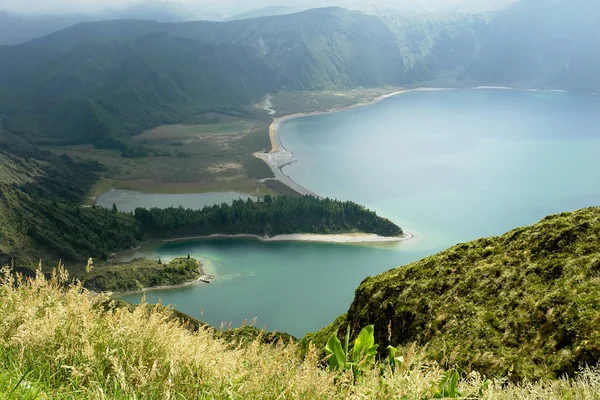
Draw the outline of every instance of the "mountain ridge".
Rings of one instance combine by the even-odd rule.
[[[200,113],[233,106],[238,109],[258,102],[262,96],[281,90],[331,90],[389,85],[407,87],[423,85],[448,86],[473,86],[488,85],[562,89],[592,93],[600,91],[600,81],[594,72],[600,61],[600,51],[595,44],[600,37],[595,22],[599,17],[584,15],[598,6],[571,10],[567,1],[557,0],[552,8],[532,0],[522,2],[487,16],[451,13],[429,13],[410,16],[379,17],[337,7],[318,8],[291,14],[221,22],[200,21],[177,23],[125,20],[83,23],[22,45],[0,47],[0,113],[6,115],[5,125],[13,132],[42,143],[92,143],[105,147],[124,147],[129,137],[160,124],[190,122]],[[532,7],[547,16],[538,23],[529,11]],[[569,10],[568,25],[556,17]],[[180,45],[189,46],[190,51],[174,51]],[[142,76],[152,87],[146,88],[140,84]],[[129,74],[131,79],[123,81],[123,74]]]

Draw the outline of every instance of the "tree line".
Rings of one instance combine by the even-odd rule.
[[[255,202],[250,199],[234,201],[231,205],[226,203],[205,207],[201,210],[196,210],[172,207],[165,209],[145,209],[139,208],[135,210],[135,218],[145,236],[153,238],[163,238],[218,234],[251,234],[269,237],[282,234],[306,233],[319,234],[330,234],[356,232],[376,234],[384,236],[399,236],[403,234],[402,229],[387,219],[379,217],[375,212],[353,202],[318,198],[311,196],[291,197],[281,196],[272,198],[265,202]]]

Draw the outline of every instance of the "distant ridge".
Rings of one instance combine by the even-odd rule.
[[[555,0],[551,6],[535,0],[525,0],[489,16],[435,13],[379,17],[337,7],[318,8],[290,14],[221,22],[198,21],[181,23],[160,23],[155,21],[121,20],[83,23],[21,45],[0,48],[0,114],[5,115],[6,128],[31,140],[44,143],[92,143],[105,147],[122,147],[129,137],[160,124],[193,122],[204,112],[244,113],[244,107],[277,90],[324,90],[391,85],[407,87],[422,85],[463,86],[509,86],[547,88],[593,93],[600,91],[600,78],[596,72],[600,64],[600,32],[596,19],[600,6],[578,0],[577,7],[565,0]]]

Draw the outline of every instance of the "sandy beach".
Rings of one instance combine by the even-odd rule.
[[[242,234],[238,235],[228,235],[218,234],[206,236],[196,236],[163,240],[163,242],[172,242],[188,240],[207,239],[232,238],[245,238],[254,239],[265,242],[284,242],[288,241],[303,242],[336,243],[360,244],[361,243],[397,243],[409,240],[415,236],[411,233],[405,231],[403,236],[397,237],[388,237],[372,234],[354,233],[325,235],[327,234],[297,234],[279,235],[272,237],[265,237],[257,235]]]

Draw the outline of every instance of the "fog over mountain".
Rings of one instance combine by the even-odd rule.
[[[224,17],[267,7],[284,6],[295,8],[308,8],[338,6],[346,8],[366,11],[375,10],[462,11],[482,11],[502,7],[514,0],[366,0],[293,0],[289,1],[275,0],[225,0],[221,1],[213,0],[48,0],[44,1],[34,0],[3,0],[0,6],[0,10],[21,14],[72,14],[76,13],[93,14],[140,6],[155,7],[162,4],[171,7],[178,7],[185,8],[191,11],[204,11],[220,14]]]
[[[66,28],[76,23],[102,20],[121,19],[137,19],[156,20],[160,22],[171,22],[201,20],[217,21],[248,18],[297,12],[312,8],[336,6],[378,15],[435,11],[462,12],[478,13],[502,8],[515,0],[336,0],[293,0],[289,1],[275,0],[127,0],[51,0],[47,1],[31,0],[1,0],[0,5],[0,44],[16,44]]]

